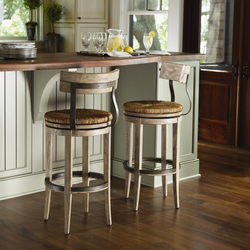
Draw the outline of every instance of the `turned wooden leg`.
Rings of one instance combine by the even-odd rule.
[[[168,129],[168,125],[162,125],[162,149],[161,147],[162,151],[161,160],[162,169],[166,169],[167,167],[166,161],[167,157],[167,141]],[[165,176],[162,176],[162,186],[163,196],[167,196],[167,175],[163,175]]]
[[[179,208],[179,166],[180,144],[180,124],[181,118],[178,118],[178,122],[175,124],[173,124],[173,168],[177,169],[176,170],[176,174],[173,175],[173,190],[175,207],[178,208]]]
[[[128,160],[128,164],[131,168],[132,167],[132,163],[133,149],[133,123],[127,122],[126,123],[126,159]],[[125,197],[128,198],[129,196],[130,191],[131,177],[131,173],[127,171],[125,171]]]
[[[69,130],[65,132],[65,176],[64,195],[64,210],[65,230],[65,234],[69,234],[70,230],[71,211],[72,201],[72,195],[71,191],[72,183],[72,177],[73,157],[73,149],[72,145],[73,145],[72,141],[73,139],[71,135],[71,131]]]
[[[89,144],[90,142],[89,137],[82,137],[82,178],[83,186],[89,186],[89,178],[88,178],[90,159],[90,149]],[[89,193],[85,193],[83,194],[84,208],[84,212],[87,213],[89,212]]]
[[[50,180],[51,182],[52,178],[52,159],[53,155],[52,151],[53,143],[53,137],[51,133],[47,131],[46,132],[46,170],[46,178],[47,176]],[[48,220],[49,219],[49,215],[51,198],[51,189],[45,187],[45,203],[44,216],[44,220]]]
[[[111,189],[110,178],[111,172],[110,174],[111,156],[111,128],[109,128],[109,133],[104,135],[103,134],[103,139],[104,157],[104,181],[108,182],[108,187],[105,191],[105,202],[107,225],[112,225],[111,208]]]
[[[142,169],[142,158],[143,138],[143,124],[141,124],[140,119],[138,119],[135,124],[135,157],[134,176],[134,210],[137,211],[139,206],[139,200],[140,192],[141,180],[140,169]]]

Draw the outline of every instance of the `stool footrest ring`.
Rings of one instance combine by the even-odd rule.
[[[149,170],[141,169],[140,171],[140,175],[155,176],[162,176],[170,174],[174,174],[176,173],[176,169],[174,168],[169,168],[167,169],[160,169],[152,170],[154,169]],[[151,158],[143,157],[142,160],[142,164],[145,163],[161,163],[161,158]],[[127,171],[131,173],[134,173],[134,168],[128,165],[128,160],[127,160],[123,162],[123,168]],[[173,161],[171,160],[166,160],[166,164],[169,165],[173,165]],[[135,163],[134,158],[132,161],[132,165],[136,164]],[[179,171],[181,168],[179,164],[179,166]]]
[[[75,187],[71,187],[71,193],[90,193],[102,191],[108,188],[108,182],[102,182],[102,183],[95,185],[91,186]],[[57,173],[52,175],[52,181],[50,181],[49,177],[46,177],[45,180],[45,185],[53,191],[60,192],[64,192],[64,186],[55,184],[52,182],[57,179],[61,179],[64,178],[65,174],[63,173]],[[100,173],[93,172],[89,172],[88,175],[89,178],[92,178],[104,180],[104,175]],[[82,171],[73,171],[73,177],[82,177]]]

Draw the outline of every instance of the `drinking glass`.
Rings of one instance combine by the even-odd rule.
[[[101,32],[102,34],[102,43],[100,48],[100,52],[104,51],[104,50],[106,46],[107,39],[107,35],[106,32]]]
[[[93,43],[95,47],[96,51],[96,53],[99,53],[100,52],[100,48],[102,44],[103,40],[102,37],[102,33],[100,32],[94,32],[93,35]]]
[[[149,55],[149,50],[151,47],[153,43],[153,37],[149,36],[149,35],[148,33],[144,33],[143,38],[143,43],[146,50],[146,55]]]
[[[87,52],[89,46],[91,42],[92,36],[90,32],[82,32],[81,34],[81,38],[82,44],[85,49],[84,51]]]

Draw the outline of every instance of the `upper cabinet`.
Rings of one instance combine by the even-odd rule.
[[[56,2],[57,2],[63,6],[64,6],[65,10],[64,8],[65,14],[63,18],[58,21],[61,22],[75,22],[75,1],[61,0],[56,0]]]
[[[76,0],[76,16],[75,39],[75,50],[78,51],[84,50],[84,46],[83,48],[80,37],[82,32],[104,32],[108,29],[109,15],[109,0]],[[93,43],[91,43],[89,50],[94,51],[95,49],[93,45]]]
[[[90,0],[92,1],[86,0],[77,0],[77,22],[80,23],[108,23],[108,0]]]
[[[71,52],[83,50],[83,48],[80,42],[80,36],[81,32],[86,31],[94,32],[99,31],[106,31],[108,27],[109,17],[109,0],[70,0],[55,0],[64,7],[65,15],[60,21],[56,22],[55,27],[55,32],[61,35],[63,40],[62,43],[63,52]],[[94,50],[93,45],[90,49]]]

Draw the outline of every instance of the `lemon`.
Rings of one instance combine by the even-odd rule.
[[[154,31],[150,31],[149,34],[150,37],[154,37],[155,36],[155,32]]]
[[[122,40],[118,48],[117,49],[118,53],[119,52],[123,51],[124,47],[124,44]]]
[[[133,48],[129,46],[127,46],[124,48],[124,52],[131,53],[133,53]]]
[[[121,44],[121,39],[117,38],[113,38],[112,47],[114,49],[118,49],[118,48]]]
[[[109,52],[112,52],[113,51],[112,46],[112,44],[107,47],[107,48]]]

